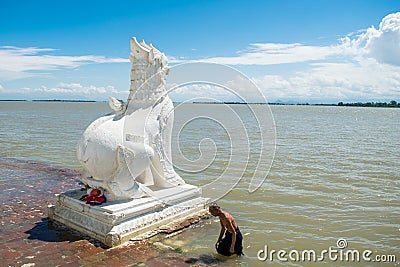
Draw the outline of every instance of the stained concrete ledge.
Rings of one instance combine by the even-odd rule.
[[[210,199],[201,197],[201,190],[195,186],[187,184],[157,191],[157,197],[144,197],[125,201],[109,202],[103,204],[99,206],[91,206],[80,200],[86,191],[78,190],[72,190],[58,195],[56,205],[49,205],[48,214],[50,219],[64,224],[69,227],[98,240],[107,246],[112,247],[118,246],[132,239],[141,240],[149,236],[155,235],[163,227],[168,224],[177,224],[182,223],[193,217],[200,217],[207,213],[206,206]]]

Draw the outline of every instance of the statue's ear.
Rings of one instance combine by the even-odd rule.
[[[113,111],[118,112],[124,112],[125,110],[125,105],[122,101],[118,100],[115,98],[111,96],[110,98],[109,96],[109,106]]]

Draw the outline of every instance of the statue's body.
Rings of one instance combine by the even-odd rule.
[[[173,122],[173,103],[166,93],[164,77],[168,72],[167,60],[165,55],[150,45],[146,45],[143,40],[139,43],[132,37],[130,59],[132,63],[130,95],[126,104],[111,97],[109,103],[114,112],[96,120],[87,128],[78,144],[77,156],[85,171],[82,175],[81,181],[93,188],[100,188],[104,190],[108,200],[121,200],[141,197],[150,194],[156,190],[186,184],[174,170],[171,158],[171,137]]]

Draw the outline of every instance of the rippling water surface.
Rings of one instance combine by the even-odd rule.
[[[217,201],[221,206],[233,214],[244,235],[245,257],[225,260],[224,265],[263,266],[272,263],[257,260],[257,252],[267,245],[268,249],[299,250],[314,249],[317,253],[335,246],[339,238],[347,239],[348,249],[371,250],[373,254],[397,254],[397,262],[400,256],[400,156],[399,151],[400,129],[400,109],[303,106],[271,106],[276,128],[276,148],[274,161],[266,179],[260,188],[249,194],[249,184],[254,175],[261,181],[269,169],[269,159],[273,157],[274,148],[272,124],[260,131],[249,107],[244,105],[231,105],[228,109],[222,105],[193,104],[178,106],[176,110],[173,146],[173,157],[176,168],[186,182],[207,188],[206,193],[213,191],[226,195]],[[27,159],[80,170],[75,154],[77,142],[86,127],[95,119],[109,112],[107,104],[103,103],[0,102],[0,156]],[[219,224],[215,219],[194,227],[195,231],[186,231],[164,242],[186,251],[213,256],[213,247],[219,232]],[[231,185],[223,180],[212,183],[225,174],[225,179],[231,177],[236,186],[230,191]],[[282,262],[275,259],[273,264],[292,265],[309,265],[303,262]],[[260,109],[264,112],[266,106],[254,105],[253,110]],[[334,264],[328,259],[324,262],[328,265]],[[379,265],[371,262],[366,265]],[[261,172],[255,172],[258,166]]]

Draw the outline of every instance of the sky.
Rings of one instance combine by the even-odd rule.
[[[400,3],[396,0],[332,0],[202,1],[100,1],[2,0],[0,4],[0,99],[58,99],[107,100],[110,95],[123,100],[128,97],[130,80],[129,41],[133,36],[151,43],[168,57],[170,66],[190,62],[206,62],[223,64],[238,70],[254,82],[269,102],[324,103],[382,101],[400,100]],[[173,101],[183,101],[194,94],[209,95],[213,89],[205,86],[202,90],[181,90],[173,95]]]

